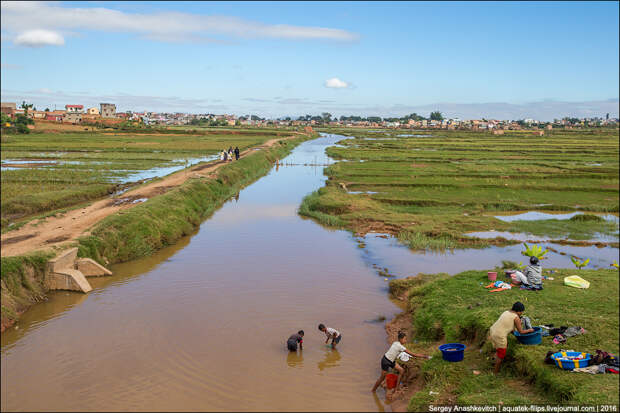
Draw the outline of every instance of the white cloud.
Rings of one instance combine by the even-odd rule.
[[[16,36],[14,40],[15,44],[28,47],[39,47],[51,45],[54,46],[61,46],[65,44],[63,36],[56,32],[49,30],[36,29],[26,31]]]
[[[334,78],[327,79],[324,84],[325,87],[330,88],[348,88],[350,85],[346,82],[338,78],[334,77]]]
[[[175,12],[145,13],[131,13],[105,8],[70,8],[47,2],[25,2],[3,1],[1,5],[1,23],[4,30],[15,33],[24,30],[33,30],[44,29],[65,32],[69,30],[94,30],[98,31],[135,33],[142,37],[156,41],[220,41],[227,40],[216,38],[220,36],[239,38],[272,38],[294,40],[326,40],[349,41],[356,40],[359,35],[340,29],[306,26],[295,26],[284,24],[268,24],[227,16],[212,16]]]

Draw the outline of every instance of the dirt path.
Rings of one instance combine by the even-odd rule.
[[[126,192],[122,196],[115,198],[107,198],[94,202],[87,207],[71,210],[57,217],[50,217],[33,221],[16,230],[1,235],[1,257],[19,255],[63,245],[74,241],[80,236],[88,234],[88,229],[106,217],[119,211],[131,208],[139,203],[134,201],[157,196],[183,184],[186,180],[192,177],[206,177],[227,162],[217,160],[199,164],[187,169],[179,171],[160,180]],[[258,149],[270,148],[278,141],[295,138],[297,136],[289,136],[269,140],[259,146],[250,148],[240,153],[240,157],[249,156]]]

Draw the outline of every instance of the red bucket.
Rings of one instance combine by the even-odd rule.
[[[386,384],[388,389],[392,389],[396,387],[397,382],[398,378],[398,375],[390,373],[386,375]]]
[[[489,281],[496,281],[497,277],[497,272],[488,272],[488,277]]]

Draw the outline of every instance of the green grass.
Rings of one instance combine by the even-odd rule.
[[[90,132],[36,133],[25,135],[11,135],[3,134],[0,148],[2,160],[16,163],[38,160],[55,161],[52,165],[3,171],[1,175],[2,192],[1,197],[2,230],[6,230],[10,223],[17,223],[26,217],[100,198],[114,191],[120,183],[131,180],[130,175],[158,167],[185,167],[185,161],[215,154],[225,148],[238,146],[241,151],[261,144],[270,139],[291,135],[286,131],[252,129],[203,131],[157,129],[134,132],[113,131],[108,133],[99,131]]]
[[[6,325],[18,318],[20,312],[25,310],[28,306],[45,298],[46,287],[44,284],[44,277],[47,261],[54,255],[50,253],[35,253],[35,254],[13,257],[2,257],[0,266],[1,292],[1,309],[2,325]]]
[[[316,221],[326,226],[337,228],[344,227],[344,222],[336,216],[328,214],[333,210],[329,205],[321,204],[319,200],[322,189],[320,189],[311,193],[305,197],[299,207],[298,212],[300,215],[312,218]]]
[[[598,233],[611,236],[618,234],[618,225],[612,222],[603,219],[595,215],[583,214],[585,215],[577,215],[570,219],[566,220],[549,219],[545,220],[521,221],[522,220],[512,221],[508,231],[515,232],[522,232],[532,234],[538,236],[547,236],[555,238],[565,238],[577,240],[587,240],[591,239]]]
[[[369,230],[388,232],[398,237],[412,248],[435,249],[482,246],[486,243],[501,244],[504,240],[477,240],[462,236],[466,232],[491,230],[529,232],[536,224],[505,223],[493,217],[503,212],[536,210],[559,211],[586,211],[604,213],[617,213],[619,209],[618,187],[619,147],[617,130],[554,131],[550,136],[537,137],[521,132],[511,132],[498,136],[483,132],[449,131],[410,132],[405,130],[385,130],[374,134],[364,130],[334,129],[329,132],[349,135],[340,144],[327,149],[328,155],[340,161],[324,169],[328,179],[323,188],[304,201],[300,213],[315,219],[323,224],[346,228],[363,234]],[[593,221],[589,224],[564,220],[557,223],[540,225],[538,232],[561,235],[566,234],[584,239],[595,232],[614,233],[610,225]],[[431,134],[430,137],[396,137],[407,133]]]
[[[468,271],[452,276],[440,275],[433,282],[427,274],[418,284],[408,280],[396,280],[389,283],[393,292],[398,293],[405,289],[409,291],[408,311],[412,314],[412,323],[416,339],[434,349],[439,342],[467,342],[468,348],[464,364],[442,362],[440,352],[435,351],[433,360],[423,365],[424,388],[411,400],[410,409],[416,409],[442,398],[451,397],[458,403],[477,403],[487,397],[491,400],[502,399],[504,403],[520,404],[524,401],[507,386],[513,379],[525,380],[532,388],[532,394],[526,398],[532,402],[543,400],[552,403],[587,404],[618,404],[619,381],[616,375],[593,375],[568,372],[542,362],[547,350],[571,349],[593,353],[597,348],[616,354],[620,351],[618,324],[618,270],[556,270],[553,281],[545,281],[545,290],[537,292],[516,289],[490,294],[483,286],[489,283],[485,271]],[[491,376],[492,363],[490,359],[493,349],[487,338],[489,328],[502,312],[509,309],[515,301],[523,302],[534,325],[552,323],[557,326],[581,326],[588,330],[586,334],[569,338],[567,343],[555,346],[549,337],[543,338],[542,345],[532,346],[519,345],[514,337],[509,336],[508,352],[499,377]],[[589,289],[581,290],[563,285],[563,277],[578,274],[592,283]],[[480,376],[472,376],[471,368],[483,372]],[[427,397],[430,390],[441,393],[432,398]]]
[[[267,150],[261,151],[220,168],[217,172],[217,179],[191,179],[179,187],[128,210],[105,218],[90,231],[92,235],[79,239],[79,254],[96,260],[104,264],[125,261],[148,255],[161,248],[174,242],[182,236],[189,233],[228,199],[271,169],[274,162],[287,154],[298,144],[308,138],[300,137],[293,140],[283,141]]]

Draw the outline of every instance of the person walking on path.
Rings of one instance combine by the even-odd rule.
[[[332,340],[331,347],[331,349],[335,349],[337,344],[341,341],[342,336],[340,332],[330,327],[326,327],[323,323],[319,324],[318,329],[326,334],[327,338],[325,343],[327,344],[331,337]]]
[[[240,159],[239,158],[240,152],[238,147],[235,147],[234,151],[235,159],[236,160]]]
[[[526,334],[534,331],[534,328],[526,329],[522,329],[521,316],[525,310],[524,304],[520,302],[515,302],[510,311],[504,311],[497,320],[490,328],[489,333],[489,337],[496,351],[496,360],[494,369],[494,373],[498,374],[502,362],[505,357],[507,348],[507,336],[515,329],[521,334]]]
[[[380,361],[381,369],[381,374],[372,389],[373,393],[379,387],[385,378],[390,368],[396,369],[398,372],[398,377],[396,385],[396,389],[398,388],[404,369],[396,363],[396,358],[400,356],[403,352],[411,356],[421,358],[430,359],[431,357],[426,355],[413,353],[406,349],[404,345],[406,341],[406,333],[399,331],[398,334],[398,340],[393,342],[390,348],[383,356]]]
[[[288,350],[292,352],[297,351],[297,346],[299,342],[299,349],[303,351],[303,341],[304,331],[300,329],[297,333],[290,336],[287,341],[287,346]]]

